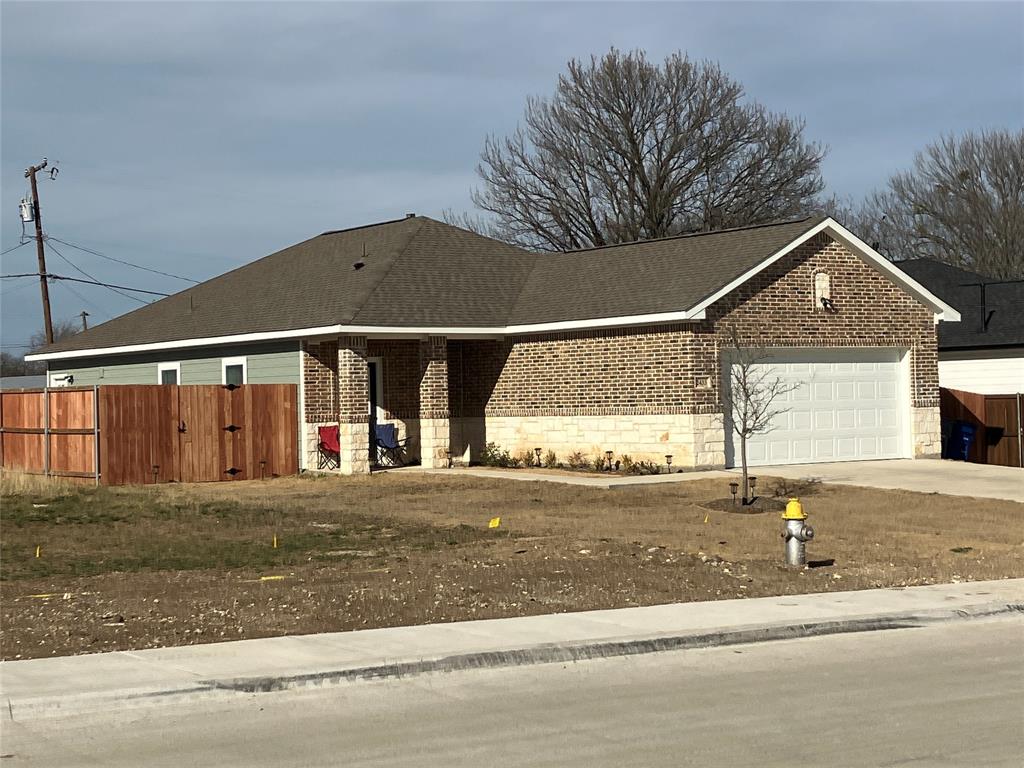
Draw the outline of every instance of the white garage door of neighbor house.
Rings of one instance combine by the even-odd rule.
[[[815,349],[775,352],[763,363],[770,368],[769,380],[776,378],[795,388],[777,398],[772,408],[785,411],[776,415],[770,432],[752,437],[748,443],[748,462],[751,466],[903,457],[903,428],[907,414],[904,377],[900,360],[903,351],[895,349]],[[728,466],[740,466],[739,441],[727,423],[726,458]]]

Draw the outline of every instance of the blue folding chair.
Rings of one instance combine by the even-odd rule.
[[[408,438],[399,441],[397,426],[389,423],[374,425],[375,439],[377,458],[377,465],[382,466],[398,467],[403,465]]]

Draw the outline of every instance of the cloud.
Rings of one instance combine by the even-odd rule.
[[[45,155],[63,161],[60,179],[43,185],[44,222],[55,235],[133,261],[205,278],[321,231],[402,215],[407,211],[438,215],[446,208],[467,209],[480,147],[487,133],[507,134],[520,118],[526,96],[550,94],[567,59],[604,53],[609,47],[646,49],[655,60],[675,50],[718,61],[767,107],[806,117],[808,137],[832,146],[824,167],[833,192],[860,195],[911,161],[912,153],[944,131],[1023,124],[1021,4],[657,3],[5,3],[0,4],[1,246],[16,245],[20,231],[12,207],[24,190],[23,168]],[[0,300],[3,343],[19,343],[39,325],[38,295],[5,284]],[[68,251],[82,267],[104,278],[167,291],[178,284]],[[132,304],[102,289],[82,286],[78,293],[108,313],[123,311]],[[62,289],[54,291],[58,314],[77,314],[82,301]],[[30,246],[4,257],[4,268],[32,269]]]

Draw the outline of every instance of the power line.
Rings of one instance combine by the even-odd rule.
[[[32,242],[31,240],[25,240],[17,245],[0,252],[0,256],[5,255]]]
[[[79,273],[90,279],[95,285],[103,285],[112,291],[120,295],[142,304],[148,303],[143,300],[125,293],[110,285],[106,285],[90,274],[80,268],[51,244],[47,241],[46,245],[57,255]],[[51,274],[50,277],[54,279],[65,279],[59,278]]]
[[[52,273],[46,276],[53,280],[62,281],[68,281],[105,287],[116,292],[125,291],[130,291],[163,297],[171,296],[170,294],[107,283],[100,281],[92,280],[56,275]],[[135,298],[126,294],[121,294],[145,304],[149,303]]]
[[[171,294],[107,283],[93,279],[88,280],[66,276],[59,275],[52,273],[48,273],[43,276],[51,280],[58,281],[63,280],[106,287],[115,290],[123,290],[165,297]],[[28,277],[39,277],[38,273],[24,273],[18,274],[0,275],[0,279],[10,279]],[[129,295],[128,298],[136,298]]]
[[[81,294],[70,285],[66,283],[62,283],[62,287],[71,293],[86,305],[92,308],[98,317],[110,318],[101,308]]]
[[[165,272],[106,255],[97,251],[71,243],[50,235],[45,238],[58,242],[75,249],[90,254],[124,265],[156,274],[196,284],[201,282],[190,278]]]

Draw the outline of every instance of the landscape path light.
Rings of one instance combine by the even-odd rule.
[[[541,458],[542,450],[541,446],[534,449],[536,455],[537,463],[538,468],[542,466]]]
[[[667,471],[668,474],[671,474],[671,468],[673,456],[674,455],[668,454],[665,456]]]
[[[607,464],[607,471],[612,471],[612,464],[613,450],[606,450],[605,453]]]

